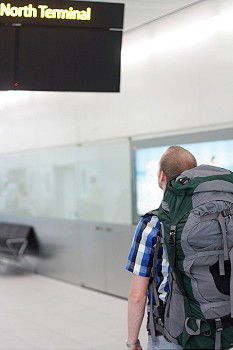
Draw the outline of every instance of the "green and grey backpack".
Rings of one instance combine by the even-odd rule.
[[[159,333],[164,335],[169,340],[180,345],[185,349],[228,349],[233,348],[233,172],[213,166],[202,165],[190,170],[185,171],[175,179],[171,180],[167,185],[163,200],[159,209],[151,213],[157,215],[161,222],[161,234],[154,249],[154,263],[159,249],[162,243],[170,265],[171,272],[169,278],[170,289],[164,305],[159,299],[156,284],[158,272],[155,266],[152,272],[150,286],[150,299],[148,325],[149,331],[153,339]]]

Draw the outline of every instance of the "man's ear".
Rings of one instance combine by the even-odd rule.
[[[161,171],[162,170],[158,169],[157,174],[157,179],[159,187],[161,188]]]
[[[167,182],[167,178],[165,173],[162,169],[161,171],[161,175],[160,173],[161,179],[162,182]]]
[[[162,170],[161,170],[159,175],[160,179],[159,178],[162,190],[165,190],[167,182],[167,177],[164,171]]]

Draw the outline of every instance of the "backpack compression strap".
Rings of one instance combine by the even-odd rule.
[[[158,234],[156,243],[153,248],[154,250],[153,263],[151,271],[151,275],[149,287],[149,306],[148,310],[149,316],[149,328],[151,336],[153,341],[156,341],[156,330],[155,326],[154,317],[154,315],[157,321],[159,319],[159,315],[158,308],[160,304],[159,295],[158,296],[157,285],[157,269],[155,269],[156,263],[158,257],[158,253],[159,249],[161,246],[161,236],[159,235]]]
[[[156,342],[158,332],[160,333],[171,342],[178,345],[178,341],[170,335],[164,327],[164,326],[159,310],[162,301],[160,301],[157,288],[157,279],[158,275],[157,273],[157,269],[155,269],[159,249],[162,245],[163,239],[160,234],[157,237],[157,241],[154,247],[153,246],[154,252],[153,263],[151,273],[151,277],[149,287],[150,298],[149,300],[150,304],[148,306],[148,329],[153,341]]]

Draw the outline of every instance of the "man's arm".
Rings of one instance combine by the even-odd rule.
[[[127,344],[136,344],[144,315],[147,296],[147,291],[153,263],[153,248],[157,241],[157,235],[160,229],[160,223],[157,217],[153,215],[146,215],[141,218],[137,226],[129,253],[127,264],[125,268],[132,273],[132,277],[128,300],[128,335]]]
[[[149,281],[149,277],[144,277],[133,274],[132,277],[131,282],[128,299],[128,338],[127,340],[128,344],[135,344],[138,340],[140,328],[142,323],[145,311],[145,307],[147,298],[147,294],[146,294]]]

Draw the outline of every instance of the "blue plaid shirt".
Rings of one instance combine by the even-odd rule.
[[[126,264],[125,269],[137,275],[145,277],[150,277],[153,264],[153,246],[156,245],[158,232],[160,231],[160,222],[157,216],[151,215],[146,215],[141,218],[137,226],[129,254],[128,259],[127,266]],[[160,247],[158,254],[157,262],[155,262],[157,271],[157,282],[159,297],[163,302],[166,297],[167,293],[169,289],[168,277],[169,273],[169,265],[164,253],[163,247]]]

